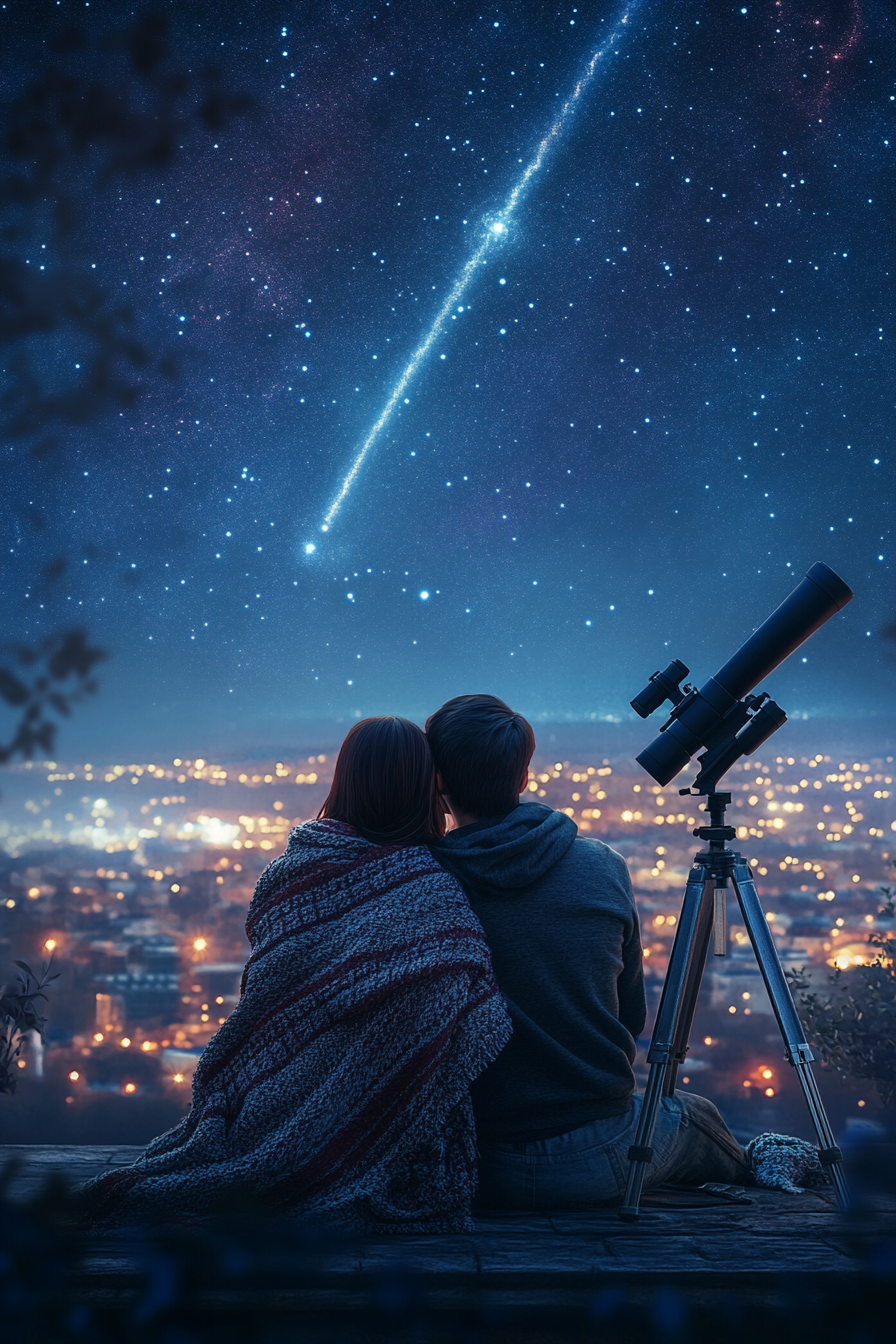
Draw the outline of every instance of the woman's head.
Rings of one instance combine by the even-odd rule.
[[[444,811],[436,786],[434,765],[425,735],[415,724],[401,717],[368,718],[354,726],[345,738],[339,753],[330,792],[318,816],[348,823],[369,840],[384,844],[408,845],[427,844],[445,833]]]

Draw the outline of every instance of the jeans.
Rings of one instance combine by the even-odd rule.
[[[483,1145],[480,1153],[479,1184],[475,1202],[482,1207],[521,1210],[582,1206],[618,1202],[623,1195],[628,1171],[628,1148],[634,1143],[643,1097],[637,1094],[627,1114],[593,1122],[576,1130],[540,1141]],[[661,1101],[652,1144],[654,1158],[646,1173],[644,1188],[667,1182],[693,1186],[709,1181],[743,1185],[749,1181],[749,1164],[745,1152],[730,1132],[714,1104],[700,1096],[678,1093]]]

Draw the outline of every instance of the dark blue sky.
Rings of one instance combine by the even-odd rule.
[[[58,753],[183,747],[298,733],[302,721],[394,712],[420,718],[451,694],[488,689],[536,719],[631,717],[627,702],[654,669],[675,655],[708,676],[819,558],[855,588],[855,602],[768,682],[791,716],[891,716],[895,647],[881,635],[896,613],[892,582],[893,442],[892,157],[896,139],[893,15],[882,3],[631,4],[616,55],[601,66],[562,139],[406,394],[325,538],[318,527],[347,469],[459,273],[593,55],[625,11],[618,4],[265,4],[171,5],[178,57],[192,66],[216,58],[257,105],[220,135],[190,137],[172,171],[119,183],[91,201],[78,236],[79,265],[135,302],[145,342],[181,356],[178,382],[151,382],[135,410],[111,414],[70,435],[63,465],[50,471],[7,449],[4,626],[31,640],[75,618],[110,650],[99,698],[62,733]],[[51,26],[86,9],[30,2],[4,8],[0,29],[19,78],[39,72]],[[60,545],[78,558],[52,593],[34,586],[37,566]],[[37,536],[27,528],[27,503],[38,495],[51,525]],[[89,23],[124,23],[122,7],[91,4]],[[77,364],[80,351],[66,344],[54,355]]]

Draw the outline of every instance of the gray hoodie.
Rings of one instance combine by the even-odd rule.
[[[644,1028],[646,1010],[638,920],[627,866],[621,856],[597,839],[580,837],[570,817],[528,801],[504,817],[484,820],[451,832],[431,848],[438,861],[460,880],[484,929],[499,986],[504,993],[513,1023],[513,1039],[471,1087],[480,1142],[523,1142],[549,1137],[628,1110],[635,1084],[632,1069],[636,1037]]]

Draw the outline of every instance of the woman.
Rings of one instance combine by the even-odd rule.
[[[285,852],[260,875],[245,926],[252,947],[237,1007],[206,1048],[194,1073],[192,1111],[176,1128],[155,1140],[133,1167],[105,1174],[88,1188],[95,1217],[136,1220],[147,1215],[208,1211],[228,1196],[251,1190],[270,1207],[337,1219],[366,1230],[446,1232],[469,1230],[477,1158],[468,1084],[493,1060],[510,1037],[510,1023],[494,979],[482,930],[459,884],[435,862],[425,845],[445,832],[445,822],[429,748],[422,730],[403,718],[363,720],[348,733],[338,756],[333,785],[317,819],[294,828]]]

